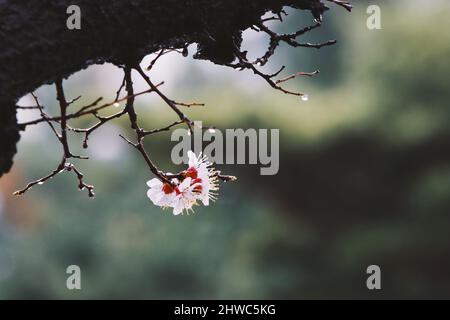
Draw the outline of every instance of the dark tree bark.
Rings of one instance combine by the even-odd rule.
[[[15,114],[17,99],[44,84],[55,82],[56,78],[65,77],[94,63],[112,62],[117,65],[128,63],[136,63],[146,55],[164,47],[182,48],[191,43],[199,43],[195,58],[206,59],[219,64],[230,63],[234,58],[235,44],[240,45],[242,31],[255,24],[266,11],[280,12],[283,6],[287,6],[310,11],[316,19],[328,8],[319,0],[124,0],[39,0],[0,0],[0,176],[10,169],[19,135]],[[81,9],[81,30],[68,30],[66,26],[67,9],[70,4],[77,4]]]

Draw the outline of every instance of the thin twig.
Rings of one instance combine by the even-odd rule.
[[[320,73],[319,69],[318,71],[317,69],[316,71],[308,73],[309,72],[299,72],[282,79],[277,80],[275,83],[278,84],[285,82],[286,82],[299,76],[307,76],[311,77],[316,75]]]
[[[131,145],[135,147],[141,154],[146,162],[150,170],[156,177],[162,181],[170,184],[171,182],[164,176],[163,172],[158,169],[152,161],[149,156],[144,147],[143,142],[145,136],[144,134],[144,130],[139,127],[137,120],[137,115],[134,108],[134,92],[132,79],[131,74],[131,67],[126,66],[124,70],[125,73],[126,89],[128,97],[127,103],[125,109],[129,116],[131,126],[136,133],[137,138],[137,142],[133,143],[120,134],[120,136]],[[154,91],[158,90],[154,85],[152,88]]]
[[[97,107],[92,109],[88,109],[95,105],[94,103],[83,107],[78,111],[74,113],[68,114],[67,113],[66,120],[77,118],[88,115],[94,115],[100,111],[121,102],[125,101],[130,97],[126,96],[116,101],[110,102]],[[47,120],[40,118],[33,120],[18,124],[19,127],[24,128],[27,126],[41,123]],[[151,89],[147,89],[147,90],[134,94],[134,98],[135,97],[154,91]],[[49,117],[48,120],[53,121],[61,121],[60,115],[55,117]],[[154,86],[158,87],[164,84],[164,82],[161,82]],[[97,101],[102,99],[101,97]]]
[[[163,94],[152,82],[139,65],[138,65],[134,67],[142,77],[147,83],[153,91],[155,91],[172,110],[179,116],[180,120],[184,122],[188,127],[192,134],[193,132],[193,121],[192,121],[178,108],[176,103]]]

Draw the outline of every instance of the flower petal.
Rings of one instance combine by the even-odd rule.
[[[179,191],[182,192],[186,191],[190,186],[191,182],[191,178],[189,177],[185,179],[184,179],[180,185],[178,187]]]
[[[147,186],[151,188],[157,187],[158,186],[162,186],[162,182],[159,179],[155,178],[154,179],[147,181]]]
[[[190,166],[188,167],[197,167],[198,163],[198,160],[194,152],[193,152],[189,150],[187,153],[189,161],[188,165]]]
[[[159,198],[158,199],[158,194],[161,194],[153,189],[149,189],[147,192],[147,197],[156,205],[157,205],[157,201]]]
[[[175,204],[173,208],[173,214],[176,215],[180,215],[184,209],[184,206],[182,201],[180,200],[178,200]]]

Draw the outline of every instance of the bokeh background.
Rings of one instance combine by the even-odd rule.
[[[239,72],[190,58],[195,48],[191,47],[189,59],[176,54],[165,56],[150,74],[155,81],[166,81],[163,91],[176,100],[205,102],[207,107],[187,110],[191,118],[219,128],[255,128],[280,129],[280,172],[274,176],[259,176],[259,166],[235,165],[221,166],[222,171],[239,176],[238,183],[222,185],[219,201],[209,207],[198,207],[194,215],[177,217],[152,205],[146,196],[146,181],[152,177],[140,156],[118,137],[119,133],[129,133],[126,121],[119,121],[102,129],[92,136],[87,154],[93,160],[76,162],[96,189],[96,198],[90,201],[86,194],[78,191],[74,177],[66,173],[18,198],[11,195],[14,190],[52,170],[60,160],[59,146],[45,124],[31,128],[22,134],[13,170],[0,180],[0,298],[71,298],[205,299],[408,298],[450,298],[450,108],[450,32],[450,4],[446,1],[355,1],[352,15],[337,7],[327,13],[323,27],[306,36],[305,40],[318,41],[334,38],[339,40],[338,45],[317,50],[282,48],[268,68],[269,72],[284,63],[291,72],[321,70],[320,76],[292,81],[287,87],[307,92],[311,98],[307,103],[273,90],[262,80],[247,72]],[[109,64],[89,67],[64,81],[68,97],[83,96],[79,104],[88,103],[100,96],[110,102],[121,81],[121,71]],[[177,119],[156,97],[139,97],[137,103],[141,124],[150,129]],[[147,139],[147,147],[162,169],[177,170],[170,163],[170,133]],[[369,291],[366,287],[366,267],[373,264],[380,265],[382,272],[382,291]],[[82,290],[69,291],[66,287],[66,267],[73,264],[80,265],[82,272]],[[382,10],[382,30],[369,31],[366,26],[368,4],[379,4]],[[253,32],[245,32],[246,46],[254,56],[265,51],[267,39]],[[312,23],[310,15],[292,12],[286,23],[277,30],[292,30]],[[44,86],[35,92],[50,112],[56,112],[55,89],[50,86]],[[36,113],[28,111],[18,114],[21,121],[34,118]],[[146,90],[145,84],[135,74],[136,90]],[[81,136],[72,140],[74,146],[81,146]],[[20,104],[33,104],[28,95]],[[93,119],[86,119],[81,125],[92,123]]]

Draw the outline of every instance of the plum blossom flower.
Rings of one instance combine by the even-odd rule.
[[[195,186],[192,183],[191,178],[184,179],[180,184],[177,178],[171,180],[172,184],[165,182],[161,182],[159,179],[155,178],[147,182],[150,189],[148,190],[147,195],[154,204],[163,208],[167,208],[169,207],[173,208],[173,214],[178,215],[186,210],[191,210],[193,205],[196,203],[196,199],[194,195],[194,190]]]
[[[156,178],[146,182],[149,188],[147,195],[152,202],[156,205],[165,208],[173,208],[173,215],[179,215],[185,212],[189,212],[198,201],[202,201],[203,205],[208,206],[210,200],[215,200],[217,196],[218,185],[217,172],[212,168],[208,159],[200,154],[198,157],[191,151],[188,152],[189,164],[188,169],[183,171],[170,181],[172,183],[163,182]]]

